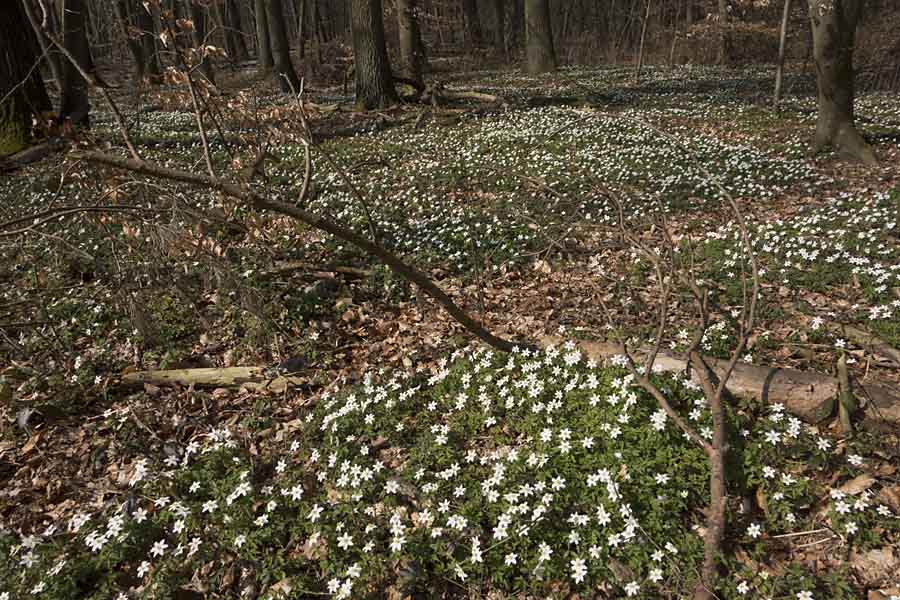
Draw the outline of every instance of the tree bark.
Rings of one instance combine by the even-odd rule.
[[[92,74],[96,71],[88,42],[87,29],[89,19],[87,3],[83,0],[65,0],[63,18],[63,45],[85,73]],[[67,60],[63,64],[63,81],[59,114],[60,120],[76,127],[90,127],[90,115],[89,84],[82,76],[77,67]]]
[[[525,0],[526,50],[526,69],[529,74],[537,74],[549,72],[556,70],[556,57],[553,42],[552,30],[550,18],[549,0]]]
[[[359,109],[366,110],[386,107],[398,101],[387,53],[382,15],[382,0],[351,0],[351,23],[355,68],[356,92],[356,104]]]
[[[269,31],[265,0],[255,0],[254,6],[255,8],[256,33],[257,43],[257,67],[261,73],[267,73],[274,65],[271,49],[270,35]]]
[[[854,106],[855,86],[852,60],[856,27],[861,14],[863,0],[808,0],[818,85],[818,114],[815,141],[815,150],[821,150],[829,146],[867,164],[876,164],[877,160],[871,146],[863,139],[854,126]]]
[[[462,0],[462,6],[465,23],[469,41],[472,46],[476,46],[481,44],[483,40],[482,30],[478,7],[476,0]]]
[[[268,20],[270,41],[274,64],[274,73],[282,93],[298,93],[302,86],[295,70],[291,59],[282,0],[266,0],[266,13]]]
[[[51,112],[52,106],[39,70],[34,67],[38,59],[38,45],[35,34],[19,1],[0,2],[0,157],[14,154],[26,147],[30,139],[32,115],[40,118],[42,112]]]
[[[399,40],[401,60],[401,75],[421,85],[427,61],[418,21],[418,6],[419,0],[397,0],[397,8],[399,32]]]

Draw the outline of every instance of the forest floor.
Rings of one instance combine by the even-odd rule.
[[[10,564],[38,565],[6,579],[0,557],[0,595],[4,588],[86,594],[84,572],[69,575],[67,584],[45,580],[62,542],[46,530],[158,499],[149,510],[170,525],[180,521],[158,498],[186,494],[188,480],[164,476],[203,445],[222,446],[260,482],[283,475],[285,455],[311,503],[294,509],[305,516],[319,506],[312,463],[333,449],[330,469],[357,438],[410,487],[411,473],[434,468],[435,481],[455,480],[461,492],[423,486],[411,511],[430,505],[447,522],[442,498],[455,498],[446,545],[415,538],[421,519],[408,526],[411,554],[381,500],[365,509],[346,488],[349,466],[322,487],[320,501],[333,509],[320,530],[290,530],[282,540],[240,531],[233,514],[219,528],[238,544],[210,542],[193,584],[179,586],[166,579],[187,566],[162,568],[166,548],[146,553],[159,529],[134,535],[143,540],[104,561],[126,574],[89,591],[164,594],[412,595],[414,590],[476,597],[675,597],[685,593],[698,548],[705,485],[698,459],[675,434],[661,442],[672,447],[645,465],[642,456],[662,452],[642,445],[651,409],[638,414],[640,425],[574,417],[596,407],[589,397],[574,399],[568,414],[511,425],[460,411],[459,428],[446,446],[449,418],[412,425],[420,411],[404,408],[406,379],[430,372],[435,399],[469,389],[470,406],[495,385],[498,399],[506,398],[503,361],[480,350],[460,351],[473,340],[433,302],[357,250],[281,216],[252,212],[217,193],[129,175],[60,156],[0,180],[0,220],[9,221],[53,208],[116,205],[120,210],[79,213],[25,226],[26,232],[0,237],[0,553],[9,545]],[[536,341],[550,334],[572,340],[621,338],[647,343],[655,334],[660,293],[651,271],[619,233],[618,201],[629,224],[653,221],[691,254],[693,270],[727,311],[744,301],[740,232],[724,193],[736,199],[760,261],[759,321],[743,361],[834,374],[838,360],[860,381],[900,386],[900,97],[892,93],[861,93],[857,104],[858,123],[882,161],[871,169],[833,155],[810,156],[815,121],[814,81],[789,75],[782,109],[772,111],[770,68],[647,67],[638,84],[631,68],[563,69],[558,74],[534,79],[512,71],[442,72],[446,87],[500,96],[502,103],[458,102],[443,108],[403,105],[377,114],[356,114],[340,87],[313,87],[306,92],[311,129],[321,141],[314,151],[314,184],[305,206],[379,240],[430,274],[459,303],[500,337]],[[893,599],[900,595],[900,439],[897,427],[844,435],[837,419],[802,427],[808,441],[795,448],[794,422],[768,409],[741,405],[733,419],[762,440],[734,452],[745,462],[733,491],[736,500],[722,597]],[[621,514],[622,538],[603,546],[601,566],[576,562],[595,555],[576,510],[561,508],[560,518],[575,519],[551,535],[518,531],[514,543],[484,525],[484,566],[479,566],[475,501],[467,498],[498,470],[480,462],[483,472],[468,472],[470,452],[500,453],[513,482],[531,491],[503,501],[528,511],[537,478],[515,470],[549,423],[563,446],[596,429],[632,440],[623,482],[647,477],[686,501],[669,505],[643,483],[633,491],[645,537],[672,535],[685,560],[680,572],[675,557],[627,550],[613,557],[620,542],[629,545],[629,509]],[[221,74],[220,126],[208,129],[214,170],[231,178],[250,164],[262,145],[268,149],[255,189],[287,202],[296,196],[304,171],[296,103],[275,94],[249,73]],[[194,114],[184,93],[166,89],[118,97],[143,157],[193,172],[206,172]],[[289,365],[303,382],[293,390],[147,386],[125,390],[120,379],[139,369]],[[330,412],[336,390],[362,382],[362,397],[398,397],[375,421],[360,418],[336,440],[320,432],[349,411]],[[676,295],[663,336],[664,348],[681,349],[699,324],[688,296]],[[123,152],[112,114],[96,98],[94,128],[83,146]],[[547,361],[546,389],[589,379],[592,364]],[[726,358],[736,341],[736,330],[720,320],[707,332],[704,352]],[[563,491],[585,464],[567,458],[546,472],[548,490]],[[241,488],[225,462],[190,467],[198,487],[214,486],[212,472]],[[262,530],[272,512],[262,484],[259,498],[248,502],[244,525]],[[266,561],[265,546],[295,547],[301,568]],[[214,527],[201,519],[209,504],[167,539]],[[611,399],[627,395],[614,371],[600,372]],[[374,546],[362,546],[368,522],[385,530]],[[406,425],[420,436],[383,448]],[[786,447],[765,443],[764,433],[779,430]],[[147,471],[154,487],[135,494]],[[496,523],[502,511],[483,513],[483,523]],[[654,239],[646,227],[634,225],[635,233]]]

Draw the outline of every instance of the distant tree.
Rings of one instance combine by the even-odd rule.
[[[266,12],[268,20],[269,37],[274,63],[274,73],[280,88],[283,93],[299,92],[301,85],[290,56],[290,50],[282,0],[266,0]]]
[[[212,64],[211,57],[205,50],[206,46],[211,45],[207,39],[206,12],[202,3],[198,0],[187,0],[189,12],[193,25],[192,36],[194,45],[197,51],[200,62],[199,67],[201,72],[210,83],[215,84],[215,72]]]
[[[387,52],[384,30],[381,0],[351,0],[351,26],[355,67],[356,93],[356,103],[358,108],[365,110],[385,107],[397,102],[398,98],[395,89]]]
[[[128,47],[133,57],[135,65],[135,75],[138,82],[148,78],[152,80],[160,76],[160,67],[154,41],[155,34],[152,16],[143,3],[132,0],[117,0],[114,5],[118,19],[122,26]]]
[[[256,27],[257,49],[257,67],[260,72],[267,73],[274,65],[271,49],[270,35],[269,31],[265,0],[255,0],[254,5],[255,10],[254,12]]]
[[[531,74],[536,74],[554,71],[556,67],[556,61],[550,16],[549,0],[525,0],[526,50],[526,71]]]
[[[32,127],[32,119],[52,110],[52,106],[39,70],[34,68],[38,59],[37,51],[38,45],[33,29],[29,23],[20,0],[5,0],[0,3],[0,156],[6,156],[22,150],[28,144]]]
[[[236,0],[225,0],[224,9],[224,15],[225,25],[233,47],[234,59],[239,62],[247,60],[249,56],[247,44],[244,35],[241,11],[241,7]]]
[[[862,11],[864,0],[808,0],[818,85],[818,113],[814,147],[818,150],[830,147],[869,164],[875,164],[877,160],[871,147],[858,132],[854,124],[855,76],[853,66],[853,54],[856,28]]]
[[[718,64],[728,64],[731,59],[731,37],[729,33],[729,22],[730,20],[728,0],[718,0],[718,19],[719,39]]]
[[[493,4],[495,16],[495,23],[493,39],[495,50],[498,54],[506,54],[506,27],[505,0],[493,0]]]
[[[90,127],[90,117],[89,84],[80,71],[90,75],[95,74],[95,67],[88,39],[87,28],[90,20],[87,1],[83,0],[64,0],[62,17],[63,45],[75,61],[77,66],[70,60],[63,60],[63,82],[61,90],[59,117],[61,121],[71,126],[82,127]]]
[[[401,67],[400,72],[403,77],[411,80],[422,85],[423,76],[427,63],[425,47],[421,35],[418,18],[418,0],[397,0],[397,7],[399,31],[399,40],[401,60]]]
[[[468,40],[473,45],[480,45],[483,41],[482,29],[478,7],[476,0],[462,0],[462,6],[466,29],[468,34]]]

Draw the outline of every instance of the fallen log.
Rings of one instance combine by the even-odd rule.
[[[790,411],[805,421],[813,424],[820,423],[834,416],[840,389],[839,379],[821,373],[787,368],[768,367],[738,362],[726,385],[727,389],[732,395],[756,400],[769,404],[781,403]],[[900,426],[900,390],[891,385],[853,381],[851,385],[865,412],[864,423],[874,428],[885,426],[895,427]],[[590,357],[596,360],[606,360],[623,353],[623,346],[613,343],[584,341],[577,344]],[[685,373],[688,369],[687,361],[673,353],[661,350],[654,364],[654,370]],[[728,361],[706,357],[709,364],[718,376],[723,373]],[[650,351],[647,347],[630,351],[636,363],[640,364]],[[561,344],[564,340],[554,337],[546,337],[541,341],[544,346]]]
[[[15,154],[0,159],[0,172],[8,173],[19,169],[36,162],[40,161],[53,154],[65,150],[69,145],[68,141],[62,138],[57,138],[52,140],[33,146],[27,148]]]
[[[211,388],[244,387],[251,390],[280,392],[292,387],[307,384],[308,379],[287,375],[283,376],[279,375],[273,377],[269,369],[262,367],[228,367],[224,368],[207,368],[141,371],[122,374],[120,384],[126,387],[140,387],[146,384],[157,386],[170,386],[175,385]]]

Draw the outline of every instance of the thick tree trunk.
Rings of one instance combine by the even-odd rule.
[[[260,72],[267,73],[274,65],[271,49],[270,35],[269,31],[265,0],[255,0],[254,6],[255,10],[256,33],[257,43],[257,66]]]
[[[88,41],[87,30],[89,19],[87,3],[83,0],[65,0],[63,18],[63,44],[85,73],[93,74],[95,69]],[[89,85],[77,68],[69,59],[63,62],[63,81],[59,114],[60,119],[72,126],[89,127],[90,117]]]
[[[234,49],[234,57],[237,62],[241,62],[246,61],[249,57],[249,53],[246,41],[244,35],[241,8],[236,0],[226,0],[225,5],[225,21],[229,31]]]
[[[299,92],[301,84],[295,70],[291,59],[282,0],[266,0],[266,12],[268,20],[270,41],[274,64],[274,73],[282,93],[295,93]]]
[[[462,0],[462,6],[464,18],[470,44],[474,46],[480,45],[483,40],[482,31],[478,7],[476,0]]]
[[[419,0],[397,0],[397,6],[399,33],[399,40],[401,60],[401,76],[414,81],[418,84],[422,84],[423,76],[426,66],[426,56],[418,21]]]
[[[549,0],[525,0],[526,49],[526,69],[529,74],[537,74],[549,72],[556,70],[556,58],[554,49],[550,17]]]
[[[351,0],[351,23],[355,66],[356,96],[357,107],[364,110],[386,107],[397,102],[398,98],[395,90],[387,53],[382,15],[382,0]]]
[[[878,163],[873,150],[854,127],[854,104],[855,86],[852,59],[856,28],[862,8],[862,0],[808,0],[818,85],[818,113],[815,143],[817,151],[830,147],[868,164]]]
[[[525,15],[524,0],[512,0],[512,8],[510,18],[508,42],[511,47],[518,47],[523,38]]]
[[[38,45],[35,34],[19,1],[0,2],[0,157],[13,154],[23,149],[29,142],[33,115],[40,118],[42,113],[52,111],[52,106],[39,71],[32,68],[38,59],[37,51]]]
[[[198,58],[201,72],[208,82],[215,85],[215,75],[210,56],[206,54],[204,47],[210,43],[207,39],[206,15],[202,5],[196,0],[187,0],[189,5],[189,12],[193,25],[193,29],[192,36],[194,45],[198,52]]]

